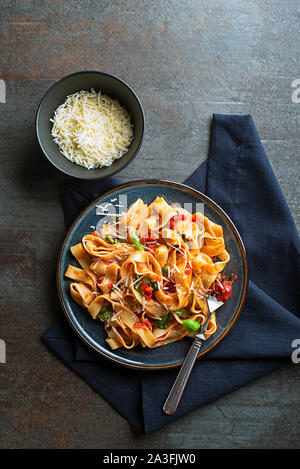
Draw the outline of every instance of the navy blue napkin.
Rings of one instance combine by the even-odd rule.
[[[250,276],[247,299],[236,325],[217,347],[196,363],[176,414],[167,417],[161,410],[179,369],[164,371],[138,371],[124,368],[110,363],[82,344],[66,321],[62,312],[58,311],[58,318],[41,338],[60,358],[133,425],[145,433],[149,433],[178,418],[276,369],[289,361],[293,350],[292,341],[300,337],[300,247],[299,238],[293,219],[260,141],[251,116],[213,115],[209,157],[184,183],[206,194],[218,203],[228,213],[240,232],[246,247]],[[88,203],[103,193],[121,183],[120,179],[112,177],[102,181],[92,182],[68,180],[64,183],[62,198],[67,228]]]

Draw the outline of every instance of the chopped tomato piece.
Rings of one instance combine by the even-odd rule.
[[[143,328],[144,326],[143,322],[141,321],[136,321],[134,324],[134,328]]]
[[[143,320],[145,326],[150,330],[152,329],[152,325],[150,321],[146,319]]]
[[[218,301],[223,301],[223,302],[227,301],[230,297],[232,292],[232,282],[230,281],[225,280],[224,276],[221,281],[216,280],[213,285],[211,291],[211,293],[215,293]]]
[[[192,215],[192,222],[197,223],[198,221],[200,222],[202,221],[201,216],[198,216],[198,218],[196,213]]]
[[[182,214],[181,215],[177,215],[173,216],[170,220],[170,227],[171,229],[175,229],[175,226],[178,221],[183,221],[187,219],[186,215]]]
[[[187,262],[185,270],[185,274],[186,272],[187,274],[191,272],[192,270],[192,266],[190,262]]]
[[[94,230],[91,234],[91,235],[98,236],[99,238],[99,233],[95,231]]]
[[[176,291],[176,286],[174,282],[170,280],[169,281],[165,280],[163,282],[163,289],[164,293],[168,294],[171,293],[175,293]]]
[[[141,328],[146,327],[150,330],[152,330],[152,325],[150,321],[146,319],[140,319],[140,320],[135,322],[134,324],[134,328]]]
[[[114,263],[119,265],[119,261],[113,260],[104,260],[104,264],[106,265],[110,265],[110,264]]]
[[[144,296],[146,300],[150,300],[152,298],[153,292],[153,288],[146,282],[142,280],[140,283],[141,292],[143,296]]]
[[[101,288],[101,286],[102,280],[98,278],[97,277],[97,282],[96,282],[98,287]],[[107,283],[107,287],[110,289],[108,290],[112,290],[113,286],[113,283],[109,283],[108,285]]]
[[[149,236],[142,238],[141,239],[141,243],[151,248],[155,248],[159,242],[157,238],[155,238],[150,235]]]

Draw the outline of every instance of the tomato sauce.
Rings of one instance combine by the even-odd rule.
[[[190,262],[188,261],[185,268],[185,273],[188,274],[192,271],[192,266]]]
[[[216,280],[214,283],[211,290],[211,293],[216,295],[217,300],[220,301],[224,302],[228,300],[231,296],[232,292],[232,284],[236,281],[237,277],[235,276],[230,276],[231,280],[226,280],[226,276],[223,276],[222,281]]]
[[[164,280],[163,283],[163,292],[167,294],[171,293],[175,293],[176,291],[176,287],[175,283],[170,280],[171,281]]]
[[[140,320],[135,322],[134,324],[134,328],[138,328],[137,329],[141,328],[146,327],[150,330],[152,330],[152,325],[150,321],[146,319],[140,319]]]
[[[175,229],[175,226],[178,221],[183,221],[187,219],[187,217],[183,214],[181,215],[177,215],[173,216],[170,220],[170,229]]]
[[[147,301],[151,300],[153,295],[153,288],[146,282],[142,280],[140,283],[140,287],[142,295],[144,296]]]
[[[159,243],[159,242],[158,238],[155,238],[150,235],[149,236],[141,238],[141,242],[144,246],[145,245],[150,248],[155,249]]]

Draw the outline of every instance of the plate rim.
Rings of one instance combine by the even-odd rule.
[[[144,179],[142,180],[135,180],[121,184],[116,187],[105,192],[88,204],[79,214],[75,219],[69,228],[65,236],[58,256],[56,276],[56,281],[59,299],[64,313],[73,329],[86,345],[104,358],[119,365],[138,370],[161,370],[173,368],[181,366],[183,361],[175,363],[163,365],[139,365],[127,362],[126,359],[121,359],[108,355],[94,346],[78,329],[73,322],[64,301],[60,279],[62,256],[68,239],[73,229],[79,220],[89,208],[95,204],[100,199],[121,189],[138,185],[151,184],[165,184],[180,189],[184,188],[198,196],[202,197],[208,204],[218,211],[221,215],[225,217],[230,226],[241,251],[245,275],[241,297],[237,310],[233,318],[220,337],[205,350],[198,353],[197,360],[201,357],[205,355],[219,344],[231,330],[240,314],[246,298],[249,280],[248,265],[246,251],[242,238],[239,232],[229,216],[226,213],[216,202],[205,194],[185,184],[167,180],[151,179]]]

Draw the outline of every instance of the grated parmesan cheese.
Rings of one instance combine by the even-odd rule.
[[[133,127],[130,121],[130,117],[126,109],[120,105],[119,101],[97,92],[93,88],[89,91],[80,91],[67,97],[64,103],[57,108],[51,121],[53,125],[51,134],[58,145],[62,154],[68,159],[73,162],[89,169],[106,166],[111,166],[114,160],[121,158],[127,151],[133,137]]]

